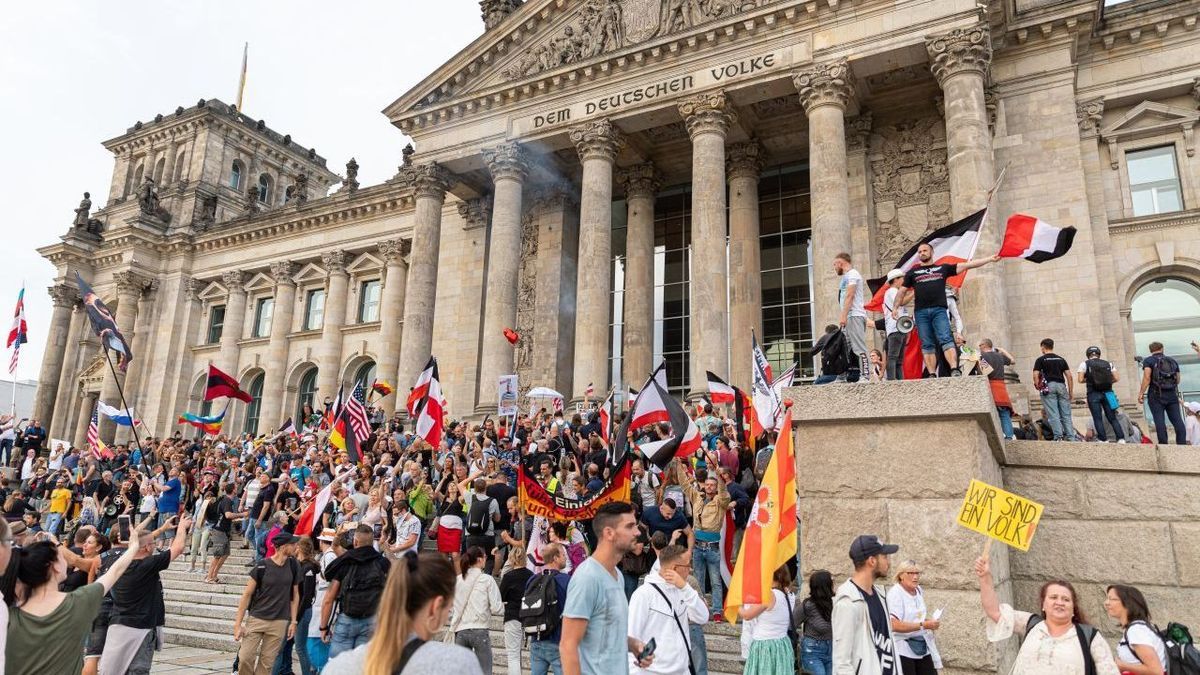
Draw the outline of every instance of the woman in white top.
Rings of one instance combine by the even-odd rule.
[[[1087,625],[1073,588],[1067,581],[1055,581],[1044,584],[1039,595],[1041,606],[1039,615],[1014,610],[1010,605],[1000,603],[995,591],[988,558],[980,556],[974,565],[980,584],[982,605],[987,617],[987,639],[997,643],[1016,634],[1022,641],[1012,671],[1013,675],[1081,675],[1087,671],[1082,643],[1086,634],[1091,634],[1088,651],[1097,675],[1118,675],[1119,671],[1107,642],[1093,627]]]
[[[790,626],[794,599],[788,591],[791,583],[790,571],[784,566],[776,570],[773,577],[772,597],[767,604],[742,605],[739,614],[747,623],[746,628],[752,635],[744,672],[745,675],[773,675],[779,673],[790,673],[795,671],[795,653],[787,633]]]
[[[921,569],[915,561],[907,560],[896,568],[896,583],[887,593],[887,606],[894,635],[896,652],[900,659],[904,675],[933,675],[942,668],[941,656],[936,646],[933,632],[940,627],[939,620],[930,617],[923,592],[919,584]]]
[[[1166,646],[1152,626],[1149,609],[1143,594],[1135,587],[1124,585],[1111,585],[1107,588],[1104,606],[1107,614],[1119,624],[1123,630],[1122,638],[1118,644],[1116,656],[1117,666],[1121,672],[1139,675],[1160,675],[1165,672],[1167,661]]]
[[[488,555],[481,547],[473,546],[467,549],[460,559],[462,573],[457,582],[449,631],[455,635],[455,643],[473,651],[483,672],[491,674],[493,662],[492,648],[488,628],[492,615],[502,615],[504,608],[503,600],[494,578],[482,572]]]

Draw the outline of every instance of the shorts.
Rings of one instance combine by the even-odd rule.
[[[107,617],[97,617],[93,623],[92,629],[85,641],[85,649],[84,656],[90,658],[99,658],[104,649],[108,627],[108,621]]]
[[[218,558],[227,557],[230,553],[230,538],[228,533],[215,529],[211,529],[209,537],[209,542],[212,549],[212,555]]]

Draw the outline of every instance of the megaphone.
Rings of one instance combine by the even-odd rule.
[[[910,316],[906,315],[898,318],[896,323],[897,329],[900,333],[906,334],[910,332],[914,329],[915,325],[913,318]]]

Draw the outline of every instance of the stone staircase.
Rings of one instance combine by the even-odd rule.
[[[162,573],[166,610],[165,642],[171,644],[229,652],[230,665],[238,646],[232,639],[232,626],[241,593],[244,589],[248,569],[244,565],[250,558],[249,551],[239,548],[241,540],[235,539],[230,557],[222,568],[220,584],[207,584],[202,575],[187,573],[190,560],[183,556],[175,560],[169,569]],[[705,628],[710,675],[734,675],[743,672],[739,643],[740,627],[710,623]],[[490,630],[496,674],[507,673],[501,617],[493,617]],[[529,673],[528,649],[523,651],[522,671]]]

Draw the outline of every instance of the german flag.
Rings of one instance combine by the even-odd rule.
[[[373,392],[378,393],[381,397],[385,397],[394,392],[394,387],[385,381],[376,379],[371,386]]]

